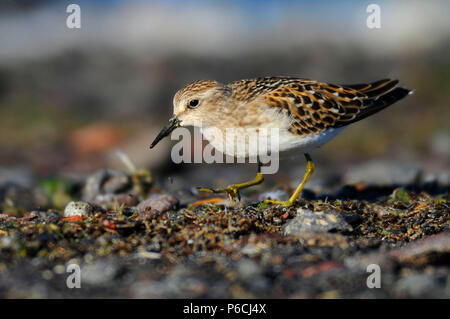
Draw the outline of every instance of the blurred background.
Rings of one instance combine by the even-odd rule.
[[[319,168],[308,187],[319,190],[327,185],[361,182],[388,183],[437,182],[448,186],[450,177],[450,58],[450,3],[446,1],[208,1],[180,0],[158,1],[90,1],[2,0],[0,4],[0,183],[11,182],[27,186],[49,177],[82,178],[101,168],[125,168],[113,153],[117,148],[127,154],[137,167],[150,169],[160,187],[176,189],[194,186],[217,186],[252,178],[253,166],[240,164],[172,164],[169,151],[174,142],[167,139],[150,151],[148,146],[172,113],[172,98],[176,91],[191,81],[202,79],[214,79],[224,83],[243,78],[280,75],[301,77],[339,84],[370,82],[389,77],[399,79],[403,86],[414,90],[414,94],[385,110],[348,128],[337,138],[312,154]],[[268,179],[268,185],[294,185],[303,174],[304,156],[289,155],[282,161],[280,173]],[[81,29],[68,29],[66,7],[74,2],[81,6]],[[368,5],[373,2],[381,7],[381,29],[369,29],[366,24]]]

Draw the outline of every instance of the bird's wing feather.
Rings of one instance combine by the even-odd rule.
[[[360,120],[388,106],[407,95],[411,91],[397,87],[398,81],[387,79],[368,84],[344,85],[337,85],[303,79],[273,77],[271,78],[262,78],[251,80],[241,80],[228,85],[232,87],[235,98],[251,100],[259,97],[264,99],[265,103],[272,107],[287,111],[292,120],[289,130],[295,135],[305,135],[318,133],[327,129],[341,127]]]

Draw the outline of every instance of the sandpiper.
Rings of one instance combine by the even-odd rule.
[[[279,136],[277,150],[282,151],[294,148],[301,150],[305,155],[307,163],[304,177],[288,201],[265,200],[269,203],[290,206],[294,204],[315,168],[309,152],[335,138],[347,125],[361,120],[389,106],[413,91],[398,86],[398,80],[386,79],[366,84],[338,85],[298,78],[284,77],[266,77],[262,78],[240,80],[227,84],[206,80],[193,82],[177,92],[173,100],[174,109],[173,116],[151,144],[150,149],[179,126],[196,126],[201,122],[201,131],[213,146],[226,155],[241,157],[259,156],[252,147],[244,147],[245,151],[238,154],[233,148],[231,152],[224,148],[226,141],[213,139],[212,129],[244,128],[249,127],[278,128]],[[259,166],[258,172],[254,180],[239,184],[234,184],[221,189],[200,188],[201,191],[217,193],[228,193],[232,199],[239,196],[239,190],[263,182],[263,176]]]

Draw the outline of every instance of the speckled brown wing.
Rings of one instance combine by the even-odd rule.
[[[360,120],[392,104],[407,95],[410,91],[404,88],[396,87],[399,81],[387,79],[368,84],[344,85],[328,84],[310,80],[293,78],[263,78],[252,80],[245,80],[234,82],[234,89],[241,91],[236,93],[247,98],[252,98],[263,95],[267,105],[287,111],[293,120],[289,130],[296,135],[305,135],[318,133],[327,129],[341,127]]]

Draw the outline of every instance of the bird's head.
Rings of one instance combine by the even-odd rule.
[[[154,147],[161,139],[167,136],[176,128],[180,126],[188,126],[207,127],[214,126],[220,118],[227,106],[232,93],[232,88],[215,81],[196,81],[188,85],[176,93],[173,100],[173,116],[165,127],[161,131],[153,142],[150,147]]]

